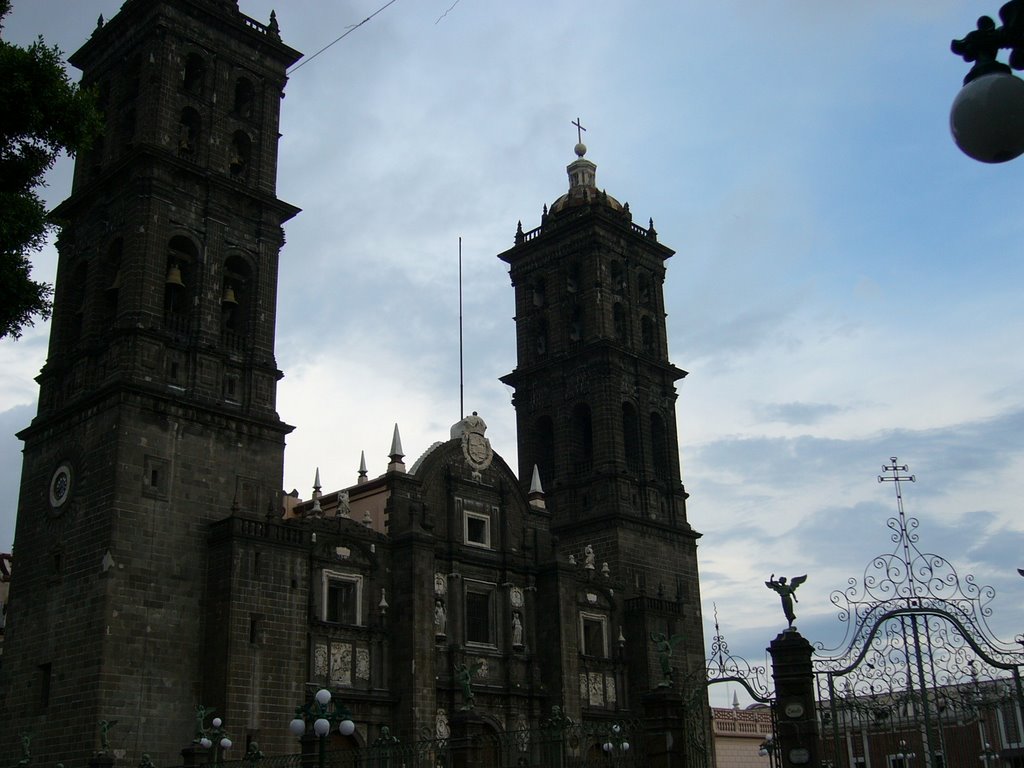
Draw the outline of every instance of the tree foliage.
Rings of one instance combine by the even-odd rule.
[[[61,150],[72,154],[87,148],[100,129],[101,123],[93,95],[70,81],[64,67],[59,49],[47,46],[41,38],[25,48],[2,39],[3,21],[10,9],[10,0],[0,0],[0,339],[9,336],[15,338],[38,317],[46,318],[50,315],[52,289],[50,285],[32,280],[29,256],[43,247],[47,233],[53,225],[38,192],[44,183],[44,175],[54,164]]]

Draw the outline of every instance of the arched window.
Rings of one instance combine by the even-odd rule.
[[[123,241],[119,236],[109,245],[103,267],[103,281],[104,295],[103,299],[104,315],[104,326],[111,327],[116,321],[119,302],[122,289],[122,279],[121,266],[123,251]]]
[[[620,295],[624,293],[626,288],[626,283],[625,274],[621,262],[617,261],[612,261],[610,266],[611,284],[612,291]]]
[[[201,119],[199,113],[191,107],[185,107],[181,113],[179,123],[178,146],[178,153],[181,157],[192,160],[198,159],[199,147],[201,132]]]
[[[613,308],[613,328],[615,338],[620,341],[625,341],[627,332],[626,327],[625,311],[621,303],[616,303]]]
[[[548,351],[548,326],[546,318],[540,318],[537,323],[537,329],[535,342],[536,344],[536,351],[538,355],[546,355]]]
[[[72,273],[71,281],[67,288],[65,305],[73,312],[67,321],[69,341],[75,342],[80,338],[86,325],[87,303],[88,264],[84,258],[76,266]]]
[[[571,414],[572,440],[571,453],[575,467],[578,472],[588,471],[592,468],[593,456],[593,437],[591,411],[588,405],[580,403],[575,406]]]
[[[651,303],[651,283],[649,275],[643,271],[638,274],[638,299],[640,304],[648,307]]]
[[[231,175],[236,178],[243,178],[247,177],[251,161],[251,141],[248,135],[242,131],[235,131],[232,137],[230,148],[230,155],[229,166]]]
[[[583,336],[583,315],[580,306],[576,305],[572,310],[570,324],[570,340],[574,342],[578,342],[582,340]]]
[[[197,263],[198,251],[192,241],[182,236],[174,236],[169,243],[164,284],[164,324],[167,329],[180,334],[188,333],[189,320],[192,310],[192,296],[194,291],[195,267]]]
[[[656,346],[653,320],[649,316],[644,316],[641,320],[642,343],[644,352],[648,354],[654,354],[656,351]]]
[[[665,424],[663,419],[657,412],[650,415],[651,435],[652,466],[655,476],[667,480],[669,476],[669,454]]]
[[[231,256],[225,261],[221,300],[221,331],[226,344],[233,348],[241,348],[244,344],[253,310],[253,299],[252,292],[254,284],[250,267],[247,261],[239,256]]]
[[[254,100],[254,89],[252,84],[247,78],[239,78],[236,82],[235,87],[233,111],[236,116],[247,119],[252,116]]]
[[[575,294],[579,291],[580,277],[580,271],[578,263],[573,263],[568,266],[566,278],[566,289],[569,294]]]
[[[636,409],[630,402],[623,402],[622,407],[622,422],[624,453],[627,466],[631,471],[639,471],[642,461],[638,414]]]
[[[532,286],[532,295],[533,305],[536,307],[544,306],[546,298],[545,284],[543,278],[536,278]]]
[[[125,70],[125,99],[135,99],[139,93],[141,73],[142,59],[140,54],[136,54],[130,60]]]
[[[202,96],[205,88],[206,64],[203,58],[196,53],[191,53],[187,56],[182,75],[182,87],[188,93],[195,96]]]

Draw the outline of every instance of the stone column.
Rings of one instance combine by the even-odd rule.
[[[778,635],[772,642],[769,649],[771,655],[776,697],[777,745],[781,768],[805,768],[820,766],[821,751],[816,712],[816,702],[813,671],[811,660],[813,650],[810,643],[793,627]]]

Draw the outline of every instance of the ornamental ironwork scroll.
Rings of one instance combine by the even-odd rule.
[[[857,765],[857,753],[883,752],[902,768],[942,768],[956,764],[974,764],[996,744],[1004,748],[1018,748],[1024,739],[1021,704],[1024,700],[1020,670],[1024,658],[1020,647],[1000,640],[989,626],[995,589],[978,583],[972,575],[960,576],[946,557],[921,549],[918,519],[905,515],[902,487],[917,480],[894,456],[878,478],[880,483],[894,483],[898,513],[887,520],[893,551],[871,558],[860,581],[851,577],[845,589],[834,591],[830,597],[846,630],[837,648],[824,649],[819,642],[813,663],[818,686],[822,732],[833,768]]]

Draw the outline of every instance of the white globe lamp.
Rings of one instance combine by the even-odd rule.
[[[1003,163],[1024,154],[1024,81],[1008,72],[997,71],[974,78],[965,84],[954,100],[950,115],[950,127],[955,143],[969,157],[985,163]]]

